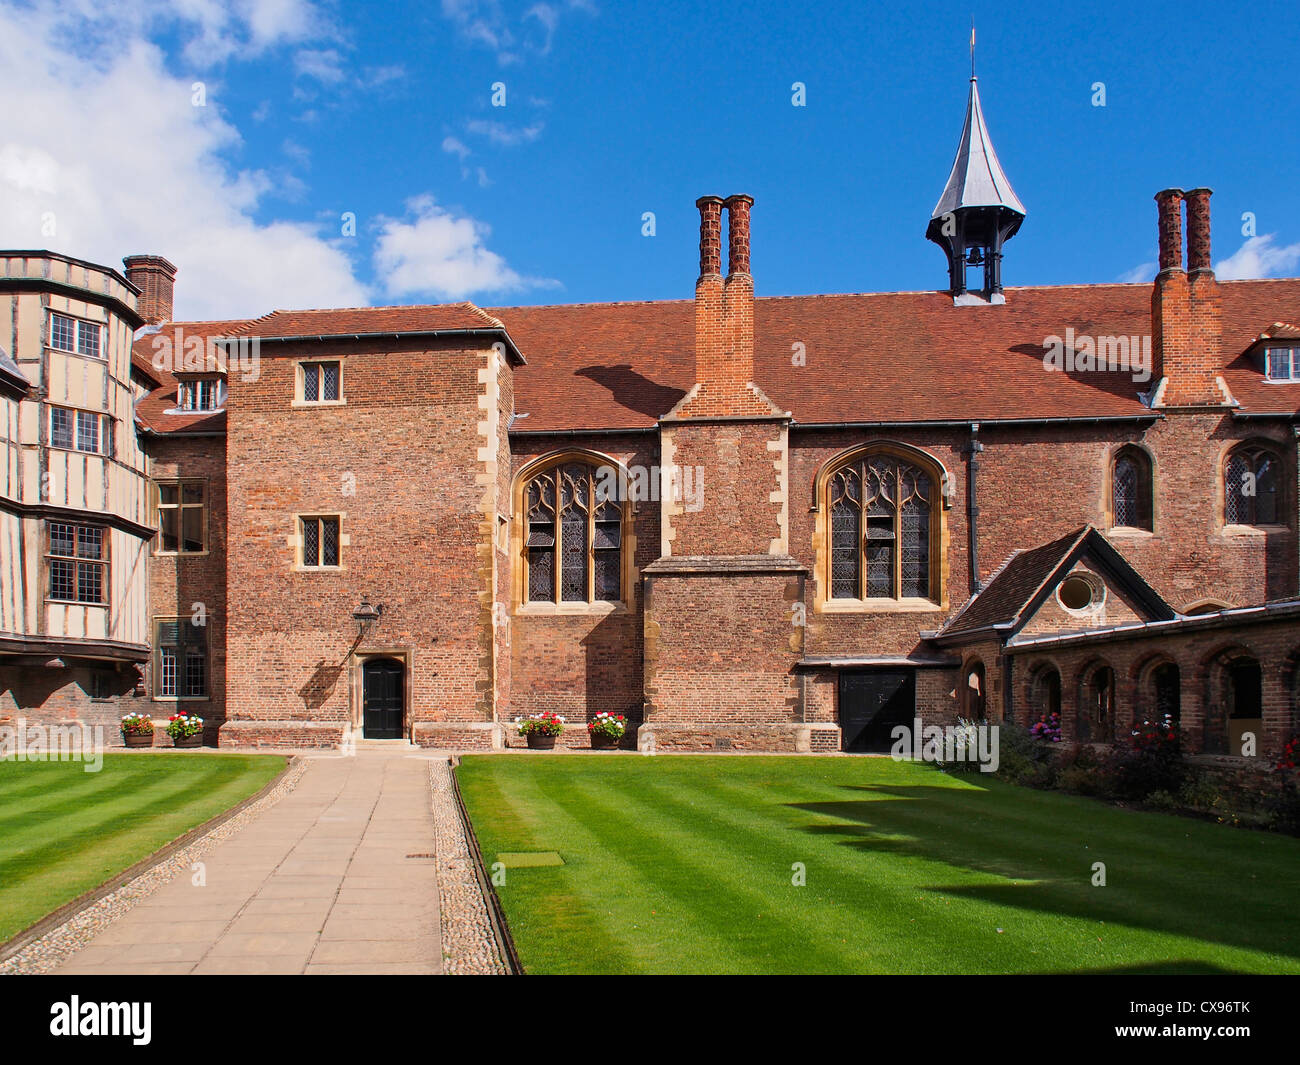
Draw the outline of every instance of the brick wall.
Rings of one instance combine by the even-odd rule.
[[[203,481],[205,497],[206,553],[190,555],[160,554],[156,537],[149,561],[149,598],[150,644],[156,640],[154,618],[203,618],[207,636],[208,662],[208,697],[204,699],[165,699],[160,696],[154,663],[148,667],[148,687],[153,715],[162,720],[180,711],[197,714],[204,719],[206,742],[214,742],[225,717],[226,652],[226,573],[228,526],[226,479],[226,438],[189,436],[149,437],[150,470],[154,481],[182,479]]]
[[[246,722],[322,722],[344,728],[359,712],[357,655],[391,653],[406,661],[409,672],[407,724],[422,742],[436,742],[436,726],[449,722],[489,724],[493,713],[493,536],[498,510],[498,442],[486,439],[484,425],[496,419],[501,397],[480,403],[491,389],[493,353],[447,343],[417,349],[396,341],[365,346],[331,341],[313,344],[262,345],[261,376],[255,381],[231,380],[228,441],[230,533],[229,546],[228,716]],[[341,569],[335,573],[293,570],[297,514],[342,514]],[[294,358],[344,357],[343,406],[294,409]],[[361,640],[352,614],[363,594],[385,610]]]

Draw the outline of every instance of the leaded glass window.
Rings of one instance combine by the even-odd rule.
[[[1134,448],[1126,448],[1117,455],[1112,468],[1112,525],[1119,527],[1127,527],[1148,530],[1152,529],[1152,507],[1153,487],[1150,461],[1144,452]]]
[[[922,468],[894,455],[882,453],[859,459],[838,469],[829,480],[830,547],[830,594],[833,599],[906,598],[929,598],[932,594],[932,510],[936,499],[932,477]]]
[[[340,563],[340,525],[338,516],[324,516],[301,518],[302,540],[302,564],[304,568],[338,567]]]
[[[528,602],[618,602],[622,597],[622,506],[618,500],[601,497],[603,484],[599,468],[584,462],[567,462],[551,468],[531,479],[525,489],[526,525],[524,534],[525,594]]]
[[[341,365],[337,360],[323,362],[305,362],[301,364],[302,384],[302,400],[309,403],[326,402],[338,402],[341,398]]]
[[[1267,525],[1280,523],[1279,493],[1280,462],[1276,454],[1267,448],[1257,447],[1240,447],[1231,453],[1225,466],[1225,522],[1229,524],[1250,525]]]

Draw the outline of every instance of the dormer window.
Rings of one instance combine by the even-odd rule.
[[[1267,381],[1288,382],[1300,381],[1300,346],[1278,346],[1265,348],[1265,374]]]
[[[178,389],[177,407],[183,411],[213,411],[222,408],[225,398],[225,388],[219,378],[206,378],[180,382]]]

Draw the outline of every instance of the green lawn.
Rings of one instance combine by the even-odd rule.
[[[282,756],[179,753],[153,754],[105,754],[101,771],[88,774],[81,763],[0,761],[0,943],[6,940],[50,912],[119,873],[183,833],[257,792],[285,766]]]
[[[817,973],[1300,972],[1300,925],[1295,910],[1300,871],[1300,840],[1164,815],[1119,809],[1089,799],[1020,788],[978,774],[950,777],[928,766],[876,758],[514,755],[466,757],[457,774],[488,866],[503,852],[556,851],[562,866],[507,867],[499,892],[525,969],[537,973]],[[1093,862],[1106,865],[1107,887],[1092,886]],[[806,867],[806,887],[792,884],[794,862]]]

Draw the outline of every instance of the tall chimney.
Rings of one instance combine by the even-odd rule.
[[[140,290],[138,309],[147,324],[154,325],[173,320],[173,289],[177,268],[165,258],[155,255],[132,255],[123,259],[127,279]]]
[[[1182,227],[1181,206],[1184,194],[1182,189],[1170,188],[1157,193],[1155,197],[1158,207],[1159,263],[1160,272],[1182,269]]]
[[[1209,189],[1199,188],[1186,192],[1168,188],[1155,196],[1159,207],[1160,271],[1155,281],[1152,298],[1153,379],[1157,382],[1152,404],[1161,407],[1191,407],[1220,406],[1231,401],[1222,380],[1222,336],[1220,292],[1211,264]],[[1187,271],[1183,271],[1181,203],[1187,203]]]
[[[695,313],[695,341],[696,385],[670,413],[670,417],[700,419],[743,417],[769,417],[781,413],[754,385],[754,290],[750,267],[750,210],[754,199],[745,195],[733,195],[725,200],[711,195],[696,200],[700,213],[700,274],[696,284]],[[725,206],[728,220],[728,271],[725,282],[721,274],[722,213]]]
[[[1187,206],[1188,256],[1187,266],[1189,273],[1194,274],[1199,271],[1212,271],[1211,256],[1210,221],[1210,212],[1209,199],[1212,193],[1209,188],[1197,188],[1186,193],[1184,198]]]
[[[729,243],[728,270],[724,290],[724,312],[729,351],[727,364],[726,385],[728,392],[738,399],[748,400],[744,407],[752,406],[753,398],[748,388],[754,377],[754,286],[750,268],[750,209],[754,201],[748,195],[732,195],[725,201],[728,217],[728,235]]]
[[[696,284],[695,307],[695,342],[696,382],[706,388],[723,373],[728,348],[724,318],[724,285],[721,273],[721,219],[723,200],[716,196],[705,196],[696,201],[700,216],[700,273]]]

